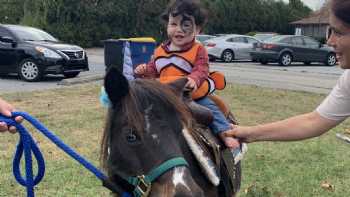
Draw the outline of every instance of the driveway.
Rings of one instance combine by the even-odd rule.
[[[222,63],[218,62],[212,62],[210,66],[211,70],[216,70],[221,71],[225,74],[227,81],[231,83],[255,85],[265,87],[285,89],[296,90],[319,93],[328,93],[336,83],[338,78],[342,72],[342,70],[336,66],[330,67],[315,64],[310,66],[305,66],[301,64],[296,64],[286,67],[281,67],[276,65],[260,65],[259,63],[245,62]],[[17,76],[13,75],[14,76],[0,76],[0,93],[9,92],[16,92],[49,89],[62,87],[65,81],[63,76],[51,76],[45,77],[43,81],[32,83],[26,82],[19,80]],[[78,78],[72,79],[79,82],[91,77],[96,76],[102,77],[105,70],[103,48],[92,48],[86,50],[89,58],[90,71],[81,73]]]

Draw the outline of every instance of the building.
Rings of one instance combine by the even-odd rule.
[[[315,38],[319,40],[325,40],[326,36],[327,29],[329,25],[329,18],[330,14],[329,9],[327,6],[323,6],[320,10],[314,12],[309,16],[300,20],[289,23],[295,27],[295,34],[300,35],[310,36]]]

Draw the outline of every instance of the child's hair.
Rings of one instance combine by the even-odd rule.
[[[185,15],[193,16],[195,20],[195,24],[203,28],[206,24],[208,15],[206,10],[201,6],[200,1],[201,0],[171,0],[166,9],[164,13],[162,13],[161,18],[163,20],[168,23],[169,17],[170,15],[174,17],[179,16],[177,15],[182,15],[187,14]]]

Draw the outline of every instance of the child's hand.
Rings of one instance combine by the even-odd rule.
[[[188,81],[185,86],[187,89],[194,91],[197,89],[197,84],[196,83],[192,78],[188,77],[188,79],[187,77]]]
[[[147,68],[147,64],[141,64],[137,66],[134,71],[135,74],[142,75],[146,73]]]

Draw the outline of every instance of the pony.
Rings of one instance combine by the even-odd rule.
[[[101,158],[102,166],[107,172],[110,181],[136,196],[167,197],[197,197],[208,196],[212,197],[223,196],[219,187],[212,184],[204,175],[184,136],[184,131],[190,133],[197,125],[189,106],[199,107],[194,104],[186,104],[186,96],[185,85],[188,79],[182,79],[170,84],[163,84],[153,79],[137,79],[129,82],[116,68],[111,68],[107,73],[104,80],[104,87],[111,103],[107,113],[106,123],[101,145]]]

